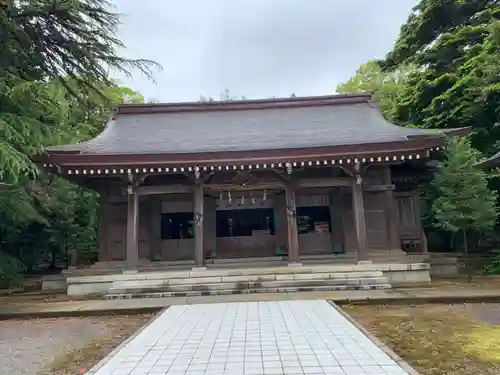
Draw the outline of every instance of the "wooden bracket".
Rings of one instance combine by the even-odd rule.
[[[348,175],[352,177],[361,176],[361,177],[365,175],[367,170],[371,165],[369,164],[362,164],[358,162],[352,165],[340,165],[340,166]]]
[[[287,171],[283,171],[275,169],[272,169],[273,173],[274,172],[281,182],[287,183],[288,182],[291,180],[291,173],[287,173]]]

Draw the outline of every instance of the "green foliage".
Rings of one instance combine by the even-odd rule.
[[[119,71],[129,75],[131,68],[137,68],[150,77],[150,68],[157,65],[151,61],[129,59],[119,56],[117,51],[125,45],[115,36],[120,20],[111,3],[105,0],[74,0],[66,1],[22,0],[2,2],[0,6],[0,46],[0,71],[5,71],[27,80],[43,80],[56,81],[67,76],[76,81],[80,91],[89,90],[99,92],[97,85],[102,84],[109,86],[113,84],[108,75],[109,71]]]
[[[0,101],[0,168],[4,181],[15,184],[22,175],[31,177],[38,171],[28,158],[39,152],[43,145],[71,140],[78,128],[77,140],[83,138],[89,133],[81,130],[88,124],[88,117],[96,118],[94,111],[105,103],[108,109],[114,98],[106,89],[116,87],[116,83],[108,77],[109,70],[129,73],[130,68],[137,68],[149,76],[152,62],[145,60],[134,60],[121,57],[116,52],[123,45],[115,36],[120,17],[106,0],[80,0],[49,2],[42,0],[4,1],[0,7]],[[128,92],[130,96],[135,97],[134,92]]]
[[[219,98],[218,101],[228,101],[243,100],[247,100],[246,96],[237,97],[231,94],[229,90],[230,89],[225,89],[219,94]],[[211,96],[207,97],[203,95],[200,95],[199,102],[206,103],[208,103],[217,101],[216,99]]]
[[[64,128],[64,124],[68,121],[69,109],[65,104],[63,91],[55,84],[33,81],[26,81],[11,74],[0,74],[0,169],[2,173],[2,180],[8,183],[18,183],[20,178],[25,177],[31,178],[37,175],[36,167],[31,161],[29,156],[39,152],[43,144],[57,137]]]
[[[7,288],[11,286],[17,280],[18,280],[21,274],[24,270],[24,264],[15,257],[9,255],[2,252],[0,252],[0,288]]]
[[[21,0],[0,3],[0,148],[0,279],[4,285],[21,270],[15,266],[20,260],[29,270],[44,260],[51,259],[51,263],[71,250],[86,254],[95,252],[98,195],[60,178],[39,173],[31,158],[42,151],[45,146],[77,142],[91,138],[100,132],[117,104],[127,102],[145,102],[141,94],[120,85],[108,76],[108,71],[130,73],[131,68],[137,68],[149,77],[154,63],[146,60],[134,60],[121,57],[116,53],[123,44],[114,36],[120,18],[106,0],[76,0],[66,1]]]
[[[500,275],[500,255],[499,255],[486,267],[486,271],[488,274],[495,275]]]
[[[498,0],[420,0],[401,29],[393,50],[378,64],[371,61],[364,65],[352,79],[338,88],[340,92],[373,91],[386,117],[392,122],[411,127],[436,128],[454,128],[468,126],[472,128],[471,145],[482,153],[489,156],[497,152],[500,145],[500,65],[500,9]],[[427,225],[439,225],[442,229],[451,230],[450,243],[454,238],[453,231],[464,226],[482,229],[491,225],[492,211],[488,210],[480,215],[471,214],[473,202],[476,209],[482,204],[489,207],[494,195],[481,203],[476,197],[470,204],[456,201],[454,197],[481,195],[485,194],[484,180],[471,161],[465,163],[449,157],[443,164],[444,169],[438,177],[442,182],[450,178],[449,185],[443,184],[438,191],[435,185],[424,187],[425,195],[423,211]],[[476,193],[470,188],[458,188],[470,181],[479,184],[480,190]],[[402,81],[387,79],[396,71],[405,71]],[[459,177],[455,172],[474,168],[474,173]],[[498,179],[493,179],[489,185],[497,189],[500,185]],[[462,151],[462,157],[479,157]],[[464,211],[463,216],[454,217],[453,212]]]
[[[394,114],[395,121],[407,125],[416,125],[428,128],[452,128],[470,125],[473,129],[472,145],[488,156],[496,152],[500,138],[500,88],[500,8],[497,1],[489,0],[447,0],[443,1],[421,0],[412,13],[404,26],[393,50],[382,64],[385,69],[390,71],[409,64],[414,66],[415,70],[408,78],[407,83],[398,96]]]
[[[433,203],[431,208],[435,221],[435,225],[451,232],[464,231],[486,231],[493,228],[498,214],[496,203],[497,193],[488,189],[487,173],[475,166],[480,159],[480,153],[471,147],[469,139],[464,138],[450,138],[445,151],[445,159],[441,164],[432,184],[434,191]]]
[[[388,55],[384,65],[392,67],[398,66],[405,62],[411,61],[420,66],[428,62],[437,63],[436,57],[440,56],[446,59],[453,59],[456,54],[460,54],[461,44],[449,44],[449,52],[457,52],[451,56],[440,55],[441,48],[434,43],[441,38],[448,40],[453,34],[461,31],[467,27],[481,26],[499,19],[500,11],[497,0],[472,0],[468,1],[460,0],[421,0],[413,9],[406,22],[401,28],[400,34],[393,50]]]
[[[12,186],[0,186],[0,242],[2,250],[18,258],[30,270],[48,254],[52,256],[65,258],[69,252],[74,251],[80,254],[79,259],[94,257],[97,246],[97,221],[98,197],[96,193],[54,176],[36,175],[29,176],[21,174],[18,180],[11,179]],[[103,95],[88,96],[85,103],[64,91],[64,86],[58,86],[66,95],[56,95],[60,108],[70,108],[61,123],[54,127],[54,134],[47,134],[44,144],[56,144],[74,142],[87,139],[99,133],[116,104],[128,101],[143,102],[144,98],[139,94],[127,88],[119,87],[110,87],[102,88]],[[30,167],[29,151],[17,151]],[[47,106],[44,113],[49,114],[53,107]],[[43,143],[37,146],[43,148]]]
[[[347,93],[370,92],[374,94],[374,98],[380,107],[385,117],[389,120],[393,118],[398,94],[404,88],[405,82],[408,76],[412,71],[412,67],[397,68],[389,72],[382,71],[378,62],[372,60],[360,66],[355,75],[346,82],[337,86],[336,91],[339,93]]]
[[[48,223],[46,230],[49,240],[46,247],[53,254],[62,254],[66,256],[73,250],[80,254],[85,254],[97,248],[97,238],[98,196],[96,193],[72,184],[67,181],[60,178],[57,178],[46,184],[47,200],[44,208]]]
[[[476,166],[481,158],[480,152],[473,148],[467,138],[454,138],[448,139],[445,151],[445,160],[441,163],[430,188],[431,211],[435,226],[451,233],[461,232],[462,242],[465,258],[465,265],[470,283],[472,275],[469,259],[467,232],[477,233],[490,231],[494,226],[498,215],[497,204],[497,191],[491,191],[488,186],[487,175],[483,170]]]

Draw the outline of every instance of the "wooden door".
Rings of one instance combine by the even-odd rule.
[[[401,239],[418,239],[420,236],[421,220],[420,216],[419,197],[417,192],[397,192],[394,193],[397,204],[399,227],[399,231]]]

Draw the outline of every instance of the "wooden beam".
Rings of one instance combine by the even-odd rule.
[[[330,187],[334,187],[351,186],[353,180],[349,178],[318,178],[314,179],[310,179],[300,179],[295,182],[295,186],[299,189],[304,188],[315,188]]]
[[[285,181],[275,181],[271,182],[261,182],[257,184],[242,185],[237,185],[229,183],[219,184],[208,184],[204,187],[214,191],[227,190],[237,191],[262,190],[284,189],[286,185]],[[166,185],[138,186],[136,189],[138,195],[168,194],[191,193],[193,192],[193,186],[189,185],[176,184],[174,185]],[[318,188],[347,186],[351,186],[351,179],[347,178],[312,178],[310,179],[299,179],[296,183],[296,188]]]
[[[284,189],[285,184],[280,182],[274,182],[272,183],[263,183],[244,185],[242,186],[228,183],[222,184],[213,184],[205,185],[206,188],[211,189],[216,191],[221,190],[242,191],[257,190],[261,190],[268,189],[266,190],[280,189]]]
[[[193,193],[193,187],[189,185],[174,184],[176,185],[160,185],[144,186],[140,186],[136,188],[137,194],[140,196],[144,195],[165,194],[172,194]]]
[[[395,185],[393,184],[387,183],[387,184],[367,185],[363,187],[363,190],[366,191],[392,191],[395,189]]]

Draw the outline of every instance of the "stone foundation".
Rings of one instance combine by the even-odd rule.
[[[387,264],[379,265],[384,275],[392,285],[399,284],[426,283],[430,283],[431,281],[430,271],[431,267],[428,263],[415,263],[411,264]]]
[[[67,292],[68,296],[82,296],[96,294],[106,294],[111,287],[115,278],[120,275],[102,275],[104,276],[71,277],[67,279]]]
[[[46,291],[50,291],[67,290],[67,285],[66,278],[65,276],[61,274],[62,275],[52,275],[43,277],[42,282],[42,290]]]
[[[149,297],[188,296],[216,294],[253,293],[341,290],[356,290],[387,289],[394,283],[421,283],[430,281],[429,264],[381,264],[367,263],[355,265],[306,265],[298,266],[221,268],[201,270],[177,270],[150,272],[141,272],[133,274],[118,273],[103,275],[75,276],[67,278],[67,292],[69,296],[82,296],[92,294],[101,294],[116,298]]]

